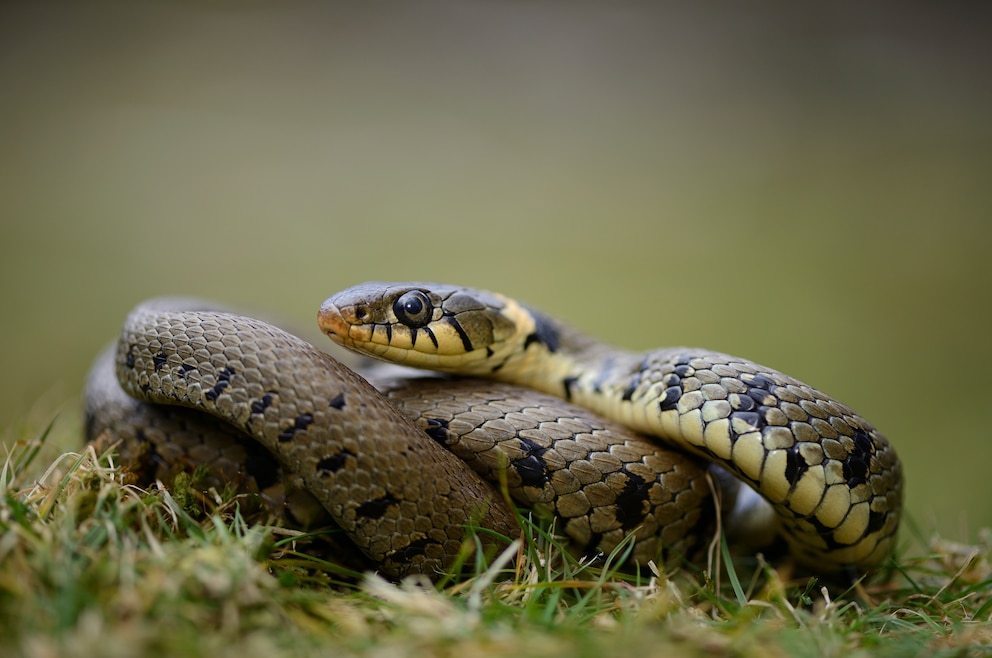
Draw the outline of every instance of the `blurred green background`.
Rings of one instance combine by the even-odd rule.
[[[964,540],[992,522],[989,316],[992,123],[988,5],[709,3],[453,2],[402,3],[3,3],[0,7],[0,422],[6,442],[34,432],[57,412],[61,443],[79,446],[78,395],[87,366],[133,304],[155,294],[188,293],[272,311],[309,326],[327,294],[365,279],[438,280],[478,285],[515,295],[606,339],[633,349],[687,343],[746,356],[815,384],[862,412],[895,442],[906,464],[911,522]]]

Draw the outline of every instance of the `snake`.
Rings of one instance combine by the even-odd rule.
[[[320,306],[317,325],[335,343],[376,359],[443,372],[446,376],[371,378],[376,386],[309,342],[266,322],[191,301],[159,300],[140,305],[129,314],[116,344],[95,362],[86,387],[87,436],[117,445],[136,471],[206,462],[222,480],[250,480],[260,488],[282,477],[313,507],[327,513],[383,574],[439,574],[463,557],[470,527],[486,529],[474,538],[492,553],[521,531],[507,499],[550,514],[579,549],[609,550],[634,535],[633,561],[640,563],[668,554],[689,554],[712,529],[717,511],[709,494],[715,478],[733,499],[735,486],[719,473],[729,472],[763,496],[776,513],[777,528],[797,561],[821,572],[878,567],[891,551],[901,512],[901,465],[889,443],[866,421],[819,391],[753,362],[706,351],[677,348],[634,354],[597,341],[498,293],[445,285],[369,283],[338,292]]]

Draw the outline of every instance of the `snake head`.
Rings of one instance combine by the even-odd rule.
[[[521,326],[520,317],[527,317],[515,302],[496,293],[441,284],[423,283],[391,283],[373,282],[359,285],[337,293],[323,303],[318,314],[318,323],[322,331],[338,344],[360,353],[404,365],[467,374],[487,374],[517,349],[526,327]]]

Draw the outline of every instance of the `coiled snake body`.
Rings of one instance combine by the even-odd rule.
[[[636,355],[596,342],[499,294],[435,284],[364,284],[334,295],[322,305],[317,319],[323,332],[349,349],[398,363],[505,382],[433,379],[383,383],[384,394],[309,343],[262,322],[225,313],[140,307],[128,317],[114,357],[119,385],[135,398],[196,408],[221,419],[258,441],[280,461],[288,477],[311,493],[368,556],[389,574],[432,573],[452,563],[462,546],[465,524],[472,522],[511,537],[516,523],[497,491],[475,473],[505,480],[516,501],[551,511],[579,546],[610,548],[631,532],[637,533],[633,558],[642,562],[669,550],[684,553],[706,532],[712,511],[704,467],[631,430],[649,435],[725,467],[769,501],[777,513],[782,534],[797,560],[821,572],[877,567],[891,551],[901,514],[901,466],[890,444],[865,420],[823,393],[775,371],[735,357],[681,347]],[[124,431],[120,425],[149,423],[119,409],[116,387],[107,383],[109,360],[91,376],[88,416],[91,436],[107,431],[129,434],[161,455],[171,443],[145,427]],[[188,439],[211,455],[232,452],[240,438]],[[140,412],[169,413],[144,404]],[[182,427],[206,421],[191,417]],[[517,384],[544,392],[525,392]]]

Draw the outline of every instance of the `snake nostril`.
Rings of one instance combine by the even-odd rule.
[[[362,306],[356,306],[354,311],[356,319],[361,320],[367,317],[368,313],[366,307]]]

